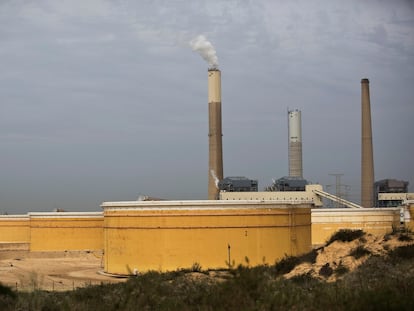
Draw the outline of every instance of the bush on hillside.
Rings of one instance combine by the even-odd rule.
[[[414,259],[414,244],[412,245],[402,246],[398,247],[393,250],[389,252],[389,257],[392,259]]]
[[[317,252],[317,250],[313,250],[309,252],[300,256],[287,256],[287,255],[275,264],[275,268],[277,276],[278,275],[282,275],[288,273],[293,270],[296,266],[305,262],[311,263],[312,264],[316,262]]]
[[[358,259],[367,255],[371,254],[371,251],[370,251],[363,246],[361,245],[359,245],[359,246],[351,251],[349,255],[355,258],[356,259]]]
[[[363,237],[366,233],[362,230],[358,229],[359,230],[345,229],[341,229],[333,234],[329,239],[326,244],[326,246],[330,245],[331,244],[335,241],[348,242],[350,242],[359,238]]]

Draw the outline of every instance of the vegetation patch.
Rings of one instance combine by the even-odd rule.
[[[16,295],[9,287],[5,286],[0,283],[0,296],[4,297],[8,297],[15,298],[16,296]]]
[[[398,236],[398,240],[402,242],[409,242],[413,240],[413,238],[411,234],[409,233],[400,233]]]
[[[340,276],[344,275],[350,271],[348,267],[345,266],[342,262],[341,260],[339,264],[337,267],[334,272],[335,272],[336,275]]]
[[[393,250],[389,252],[389,255],[390,259],[414,259],[414,244],[412,245],[402,246],[398,247]]]
[[[318,253],[316,249],[313,249],[313,250],[305,254],[298,257],[301,263],[306,262],[313,264],[316,262],[316,259],[318,255]]]
[[[332,268],[331,268],[329,263],[327,263],[321,267],[319,271],[319,275],[320,275],[327,278],[331,276],[333,273],[334,272]]]
[[[307,262],[312,264],[316,262],[317,254],[318,256],[317,250],[313,250],[301,256],[286,256],[278,262],[276,263],[274,269],[275,267],[276,274],[279,275],[286,274],[293,270],[297,265]]]
[[[294,276],[291,278],[289,279],[293,282],[301,284],[313,282],[319,282],[317,279],[312,276],[312,272],[307,272],[309,273],[306,273]]]
[[[294,269],[297,264],[299,264],[299,262],[298,257],[290,256],[286,256],[283,258],[275,264],[275,270],[277,275],[282,275],[288,273]]]
[[[17,297],[16,293],[12,291],[9,287],[5,286],[0,283],[0,310],[3,310],[7,308],[8,306],[16,304],[15,303],[16,297]]]
[[[198,262],[194,262],[191,268],[192,273],[193,272],[200,272],[202,271],[202,267]]]
[[[183,271],[166,273],[152,272],[144,273],[130,279],[124,283],[93,286],[66,292],[49,292],[37,290],[30,292],[14,292],[9,287],[0,286],[0,311],[23,310],[127,310],[234,310],[238,311],[251,310],[414,310],[414,301],[411,296],[414,291],[414,275],[406,271],[412,271],[414,264],[412,257],[414,252],[413,248],[401,247],[399,251],[395,250],[395,256],[399,256],[401,264],[395,265],[382,257],[371,256],[362,267],[349,273],[342,280],[332,283],[323,282],[306,273],[287,280],[274,276],[275,267],[264,265],[252,268],[240,266],[231,271],[233,276],[224,282],[209,282],[208,277],[195,280],[189,277],[193,272],[184,273]],[[325,264],[318,273],[325,277],[338,273],[338,269],[333,270],[329,264]]]
[[[355,257],[353,258],[358,259],[367,255],[370,255],[371,253],[371,251],[370,251],[363,246],[364,245],[359,245],[359,246],[352,250],[350,254],[350,256]]]
[[[349,242],[362,237],[366,234],[363,230],[342,229],[333,234],[330,238],[326,244],[326,246],[331,245],[334,241]]]

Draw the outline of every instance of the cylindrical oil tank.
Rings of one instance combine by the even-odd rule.
[[[321,209],[317,208],[312,210],[312,245],[322,245],[329,239],[332,234],[341,229],[347,229],[362,230],[368,233],[381,235],[387,233],[392,232],[393,228],[398,228],[400,225],[400,208],[365,208],[361,209],[341,208],[335,208]]]
[[[35,213],[29,213],[30,219],[30,251],[54,251],[103,250],[103,212],[61,212],[39,213]]]
[[[30,224],[28,215],[0,215],[0,249],[28,249],[30,240]]]
[[[161,271],[169,271],[191,267],[196,263],[204,269],[218,269],[241,264],[258,265],[268,263],[272,264],[286,255],[297,255],[307,252],[311,249],[311,204],[280,204],[270,201],[206,201],[105,202],[101,205],[104,210],[104,270],[108,273],[121,275],[152,270]]]

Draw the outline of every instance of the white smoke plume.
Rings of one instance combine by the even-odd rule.
[[[209,64],[209,68],[213,69],[218,68],[218,58],[216,54],[216,52],[212,44],[208,41],[204,35],[200,35],[190,41],[190,45],[193,50],[194,51],[198,52],[208,63]]]
[[[210,172],[211,175],[215,181],[215,185],[218,190],[219,188],[219,180],[213,169],[211,169]]]

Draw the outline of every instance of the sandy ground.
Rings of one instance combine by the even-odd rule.
[[[35,289],[39,289],[51,291],[63,291],[70,290],[91,285],[97,285],[103,283],[116,283],[125,281],[125,278],[116,278],[99,274],[98,272],[103,270],[103,263],[102,252],[36,252],[32,253],[24,251],[0,250],[0,283],[10,286],[18,290],[30,291]]]
[[[103,256],[102,252],[81,251],[77,252],[30,252],[26,250],[8,250],[0,248],[0,283],[10,286],[18,290],[30,291],[37,289],[52,291],[64,291],[94,285],[124,282],[127,278],[117,278],[100,274],[103,269]],[[319,273],[322,267],[327,265],[335,271],[341,265],[352,271],[366,261],[369,255],[356,259],[351,254],[357,247],[362,246],[369,251],[371,255],[384,256],[388,251],[400,246],[414,244],[414,234],[410,233],[412,241],[399,241],[397,236],[392,236],[388,238],[367,234],[362,238],[349,242],[342,242],[336,241],[329,245],[318,249],[315,264],[303,263],[298,265],[289,273],[284,276],[287,278],[307,274],[325,281],[332,282],[337,280],[339,276],[334,273],[327,277]],[[214,272],[208,276],[198,273],[193,273],[193,278],[201,278],[210,277],[218,281],[228,276]]]
[[[390,236],[386,238],[386,236],[377,236],[369,234],[365,234],[362,238],[349,242],[336,241],[329,245],[319,248],[317,252],[316,262],[314,264],[308,263],[303,263],[298,265],[289,273],[285,275],[286,279],[305,274],[310,274],[312,277],[331,282],[337,281],[336,280],[341,277],[334,273],[328,277],[320,275],[320,271],[323,266],[327,266],[335,271],[339,266],[343,266],[349,271],[353,271],[365,262],[370,256],[366,255],[357,259],[350,254],[360,246],[369,251],[370,255],[385,256],[391,250],[401,246],[414,244],[414,234],[410,233],[411,241],[400,241],[397,235]]]

